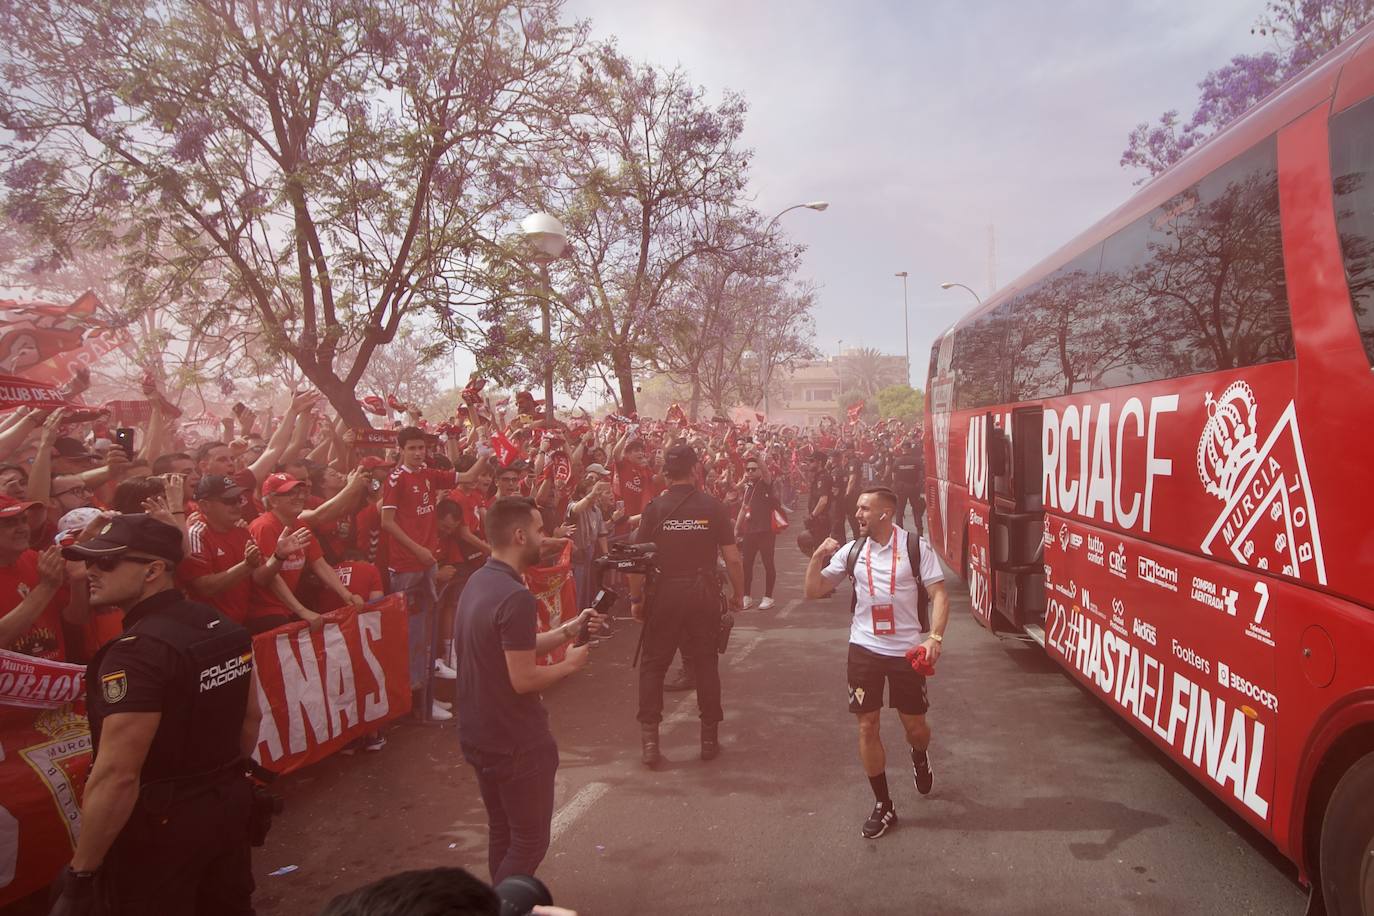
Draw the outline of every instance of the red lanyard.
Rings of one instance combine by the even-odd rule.
[[[897,552],[897,530],[894,526],[891,544],[892,553],[891,572],[890,597],[895,599],[896,570],[899,558]],[[866,548],[865,562],[871,599],[876,600],[878,596],[875,591],[873,582],[871,560],[872,541],[870,540]]]

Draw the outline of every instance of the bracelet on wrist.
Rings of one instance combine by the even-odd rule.
[[[943,637],[941,634],[933,633],[928,634],[928,638],[942,644],[943,642]]]

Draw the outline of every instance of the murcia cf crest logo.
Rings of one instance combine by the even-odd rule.
[[[1252,388],[1241,380],[1227,387],[1219,398],[1205,397],[1209,418],[1204,427],[1197,450],[1197,467],[1204,489],[1221,501],[1225,507],[1200,546],[1210,556],[1217,538],[1242,564],[1324,584],[1326,579],[1315,505],[1311,490],[1293,402],[1289,403],[1261,446],[1258,442],[1258,406]]]

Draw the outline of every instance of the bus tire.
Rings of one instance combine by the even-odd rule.
[[[1322,822],[1319,851],[1319,874],[1323,900],[1328,916],[1374,916],[1374,753],[1367,753],[1356,761],[1342,776],[1329,799]]]

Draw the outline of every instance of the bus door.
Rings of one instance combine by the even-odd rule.
[[[1029,629],[1033,634],[1043,628],[1045,612],[1044,567],[1043,555],[1044,509],[1042,499],[1042,407],[1017,408],[1010,415],[1010,431],[994,426],[989,415],[987,423],[987,464],[989,475],[989,534],[993,600],[995,609],[1016,627]]]

